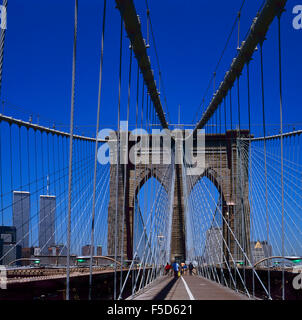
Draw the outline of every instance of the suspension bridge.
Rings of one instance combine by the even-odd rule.
[[[285,106],[290,109],[284,95],[286,89],[283,51],[287,41],[282,36],[282,20],[287,4],[286,0],[264,0],[243,39],[240,34],[240,22],[244,1],[236,18],[231,34],[238,32],[236,53],[217,87],[219,61],[208,86],[209,102],[204,97],[192,125],[171,124],[152,22],[152,13],[146,0],[146,20],[139,16],[133,0],[115,0],[115,14],[120,16],[117,108],[105,109],[102,104],[103,85],[107,68],[104,56],[110,24],[106,14],[112,2],[103,1],[98,92],[98,98],[95,110],[97,122],[91,135],[82,134],[75,125],[76,99],[77,51],[81,44],[78,40],[79,1],[75,0],[70,119],[69,130],[62,130],[55,125],[46,125],[32,116],[21,119],[2,112],[0,118],[0,265],[1,279],[0,300],[111,300],[239,300],[254,299],[277,300],[302,300],[302,207],[301,184],[302,180],[301,129],[287,130],[283,120]],[[265,72],[265,52],[271,35],[274,50],[267,53],[275,65],[275,73]],[[6,30],[2,28],[0,46],[0,88],[2,88]],[[113,112],[117,122],[114,128],[105,130],[102,125],[102,113]],[[278,114],[279,121],[274,132],[268,130],[270,113]],[[178,264],[179,274],[165,269],[166,264]],[[152,48],[155,52],[156,68],[149,55]],[[266,90],[265,80],[273,84],[274,90]]]

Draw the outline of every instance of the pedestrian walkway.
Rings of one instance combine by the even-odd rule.
[[[201,277],[185,275],[177,279],[167,276],[164,277],[158,280],[142,293],[132,299],[134,300],[248,300],[248,297],[242,294],[236,292],[217,283]]]

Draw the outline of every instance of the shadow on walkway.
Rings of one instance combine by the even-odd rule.
[[[152,299],[155,300],[164,300],[167,296],[174,285],[178,279],[179,278],[173,278],[157,295]]]

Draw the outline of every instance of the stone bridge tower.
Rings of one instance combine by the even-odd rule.
[[[192,176],[191,183],[187,185],[188,195],[202,177],[206,177],[213,183],[220,194],[222,203],[222,229],[223,239],[221,239],[223,249],[223,253],[227,260],[232,264],[232,258],[235,260],[246,261],[242,249],[250,259],[250,211],[249,200],[248,167],[249,140],[245,138],[249,137],[248,129],[239,131],[227,131],[226,134],[207,134],[205,140],[205,171],[199,176]],[[244,143],[239,143],[239,138],[243,138]]]
[[[230,252],[235,260],[243,260],[243,256],[234,237],[238,239],[241,247],[249,254],[250,250],[249,217],[250,213],[248,195],[248,165],[242,159],[247,157],[241,157],[237,147],[238,131],[227,131],[227,134],[206,134],[205,143],[206,152],[205,163],[206,168],[200,176],[193,176],[187,186],[188,196],[196,183],[205,176],[214,184],[221,195],[224,220],[222,227],[223,237],[223,248],[224,254],[231,263]],[[151,159],[149,164],[140,164],[135,167],[129,160],[127,165],[122,164],[118,166],[114,163],[110,168],[110,197],[108,211],[108,256],[115,256],[115,241],[117,241],[117,256],[120,257],[121,247],[123,243],[124,259],[131,260],[133,256],[133,241],[134,219],[135,199],[139,190],[149,178],[154,177],[162,184],[166,191],[170,189],[164,176],[168,165],[162,164],[151,165]],[[175,259],[180,260],[186,260],[186,226],[183,175],[183,165],[175,164],[174,194],[171,239],[171,261]],[[241,130],[240,137],[247,137],[249,133]],[[117,227],[117,237],[115,238],[116,229],[115,219],[116,215],[118,220]],[[118,167],[118,191],[116,183],[116,171]],[[244,152],[248,152],[248,141]],[[131,150],[131,142],[129,141],[128,149]],[[116,198],[118,194],[118,204],[116,207]],[[122,242],[122,233],[124,236]]]

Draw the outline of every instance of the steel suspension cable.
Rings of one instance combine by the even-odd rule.
[[[0,120],[0,181],[1,199],[1,225],[4,226],[4,212],[3,208],[4,204],[3,199],[3,179],[2,166],[3,168],[2,161],[2,123]]]
[[[260,50],[261,78],[261,87],[262,107],[263,128],[263,133],[264,141],[263,139],[264,145],[264,152],[265,180],[265,196],[266,210],[266,214],[267,222],[266,220],[267,232],[267,243],[269,243],[269,230],[268,209],[268,201],[267,180],[267,168],[266,147],[266,132],[265,111],[265,103],[264,84],[264,80],[263,59],[263,41],[261,41],[260,44]],[[270,296],[270,269],[268,269],[268,286],[269,298]]]
[[[70,248],[71,232],[70,234],[71,228],[71,209],[72,177],[73,152],[73,143],[74,121],[74,111],[75,89],[75,84],[76,62],[77,36],[78,18],[78,0],[75,0],[75,7],[74,28],[73,51],[72,77],[71,101],[70,122],[70,134],[69,157],[69,170],[68,193],[68,214],[67,237],[67,266],[66,273],[67,271],[66,280],[66,300],[70,300]]]
[[[119,299],[120,299],[126,284],[128,278],[131,270],[132,270],[134,264],[134,260],[137,256],[138,252],[138,248],[139,248],[143,238],[144,234],[142,233],[138,242],[135,252],[133,256],[133,259],[130,266],[126,277],[124,281],[123,287],[122,287]],[[155,200],[152,205],[152,207],[149,214],[147,218],[146,225],[148,224],[150,220],[153,209],[155,204]],[[166,176],[168,168],[165,171],[163,178],[163,182],[166,178]],[[156,200],[157,198],[161,189],[162,188],[160,188],[157,193]],[[146,226],[144,227],[144,231],[146,231]],[[152,228],[153,226],[154,225],[149,226]],[[158,208],[158,204],[157,202],[157,206]],[[153,222],[154,224],[154,219]],[[134,287],[135,289],[135,286]]]
[[[234,238],[237,245],[245,257],[250,266],[252,265],[249,258],[248,258],[246,254],[243,250],[236,236],[232,230],[231,226],[226,222],[225,217],[224,218],[221,212],[220,213],[224,222],[227,223],[227,227],[228,227],[231,233]],[[256,277],[257,277],[261,284],[263,288],[266,292],[268,295],[268,293],[259,276],[256,271],[255,273]],[[213,201],[213,198],[210,192],[209,193],[210,197]],[[203,181],[202,181],[204,185],[205,185]],[[208,203],[207,199],[206,200]],[[207,187],[206,188],[207,190]],[[233,261],[234,263],[234,260]]]
[[[115,216],[115,230],[114,241],[115,245],[114,252],[115,261],[114,268],[114,300],[116,300],[117,294],[117,261],[118,239],[118,208],[119,210],[118,203],[119,180],[120,153],[120,118],[121,96],[121,88],[122,66],[122,61],[123,39],[123,15],[121,15],[120,34],[120,40],[119,63],[119,78],[118,101],[118,111],[117,109],[118,116],[118,121],[117,128],[118,126],[117,135],[117,151],[116,149],[117,154],[116,175],[115,184],[116,182]]]
[[[282,221],[282,256],[284,257],[285,253],[284,246],[285,245],[284,240],[284,231],[285,233],[284,226],[284,179],[283,174],[284,176],[283,169],[284,164],[283,161],[283,125],[283,105],[282,82],[282,61],[281,38],[281,18],[282,10],[278,15],[278,44],[279,72],[279,88],[280,110],[280,141],[281,163],[281,199]],[[285,300],[285,274],[284,265],[283,263],[282,274],[282,300]]]
[[[228,36],[227,40],[220,56],[216,65],[213,73],[211,79],[210,79],[206,90],[204,94],[202,99],[202,103],[200,104],[194,117],[193,122],[196,121],[198,116],[199,110],[205,100],[206,97],[216,74],[223,58],[227,49],[232,36],[236,27],[237,23],[238,22],[243,8],[246,0],[243,0],[240,7],[239,11],[234,21],[230,32]],[[239,29],[238,31],[238,44],[239,42]]]
[[[89,292],[88,299],[91,300],[92,296],[91,297],[92,291],[92,260],[94,248],[94,226],[95,212],[96,190],[97,168],[98,144],[98,138],[100,123],[101,96],[102,90],[103,63],[104,49],[105,24],[106,22],[106,4],[107,0],[104,0],[102,30],[101,43],[100,66],[99,75],[98,100],[97,111],[96,138],[95,147],[94,170],[93,187],[92,213],[91,237],[90,261],[89,268],[90,272],[89,273]]]
[[[7,22],[6,23],[7,13],[7,8],[8,2],[7,0],[3,0],[2,9],[3,10],[5,10],[4,15],[2,12],[2,16],[1,20],[4,18],[4,21],[1,21],[1,26],[0,43],[0,98],[2,95],[1,96],[2,87],[2,81],[3,67],[4,53],[4,49],[6,32]]]
[[[160,87],[162,87],[162,91],[163,91],[165,105],[168,119],[170,122],[170,118],[169,111],[167,101],[164,84],[162,76],[162,74],[159,61],[159,56],[156,44],[154,30],[153,32],[153,27],[151,19],[149,6],[148,4],[148,0],[145,0],[146,8],[147,8],[148,20],[149,21],[151,34],[154,47],[155,54],[156,56],[157,64],[159,71],[159,93],[160,91]]]
[[[127,120],[126,118],[127,123],[126,140],[126,145],[127,159],[124,159],[125,162],[124,166],[123,197],[123,203],[122,224],[121,245],[121,262],[120,283],[120,291],[122,287],[123,275],[124,253],[124,238],[125,220],[126,198],[126,192],[127,188],[126,187],[128,176],[128,142],[129,138],[128,131],[128,126],[130,109],[131,87],[132,64],[132,49],[130,45],[130,51],[129,72],[128,92],[127,113]]]
[[[251,188],[252,190],[253,180],[252,182],[251,167],[252,165],[251,160],[251,151],[252,153],[251,146],[251,105],[250,86],[250,61],[248,61],[247,64],[247,85],[248,113],[248,118],[249,138],[249,161],[248,159],[249,166],[250,182]],[[252,272],[252,285],[253,297],[255,297],[255,279],[254,272]],[[253,219],[252,215],[250,219],[251,223],[251,232],[253,235]],[[251,204],[253,200],[251,198]]]
[[[201,200],[197,201],[200,203],[199,206],[196,199],[198,199],[195,195],[195,200],[197,204],[195,205],[196,209],[197,210],[195,210],[198,214],[200,206],[204,209],[204,212],[210,212],[211,210],[210,205],[207,198],[201,188],[201,184],[198,184],[196,187],[196,191],[202,196],[203,200],[203,201],[199,198]],[[230,270],[228,262],[226,261],[227,266],[230,274],[230,280],[232,280],[235,288],[236,288],[236,286],[235,279],[234,279]],[[227,249],[232,259],[233,259],[232,252],[231,254],[230,247],[226,244]],[[200,223],[201,226],[205,233],[204,223]],[[210,270],[212,273],[213,275],[213,266],[210,266]],[[202,181],[206,188],[210,195],[210,192],[204,183],[204,181]],[[219,244],[219,239],[217,238],[217,234],[215,234],[216,239]],[[205,208],[204,204],[207,204],[208,208],[209,209]],[[210,219],[211,218],[209,214],[207,214],[208,219]],[[217,223],[213,216],[213,221]],[[215,267],[215,272],[217,276],[217,273],[216,269]],[[209,273],[207,277],[210,279]],[[193,185],[191,185],[192,190],[193,189]],[[190,176],[191,180],[193,179]]]

